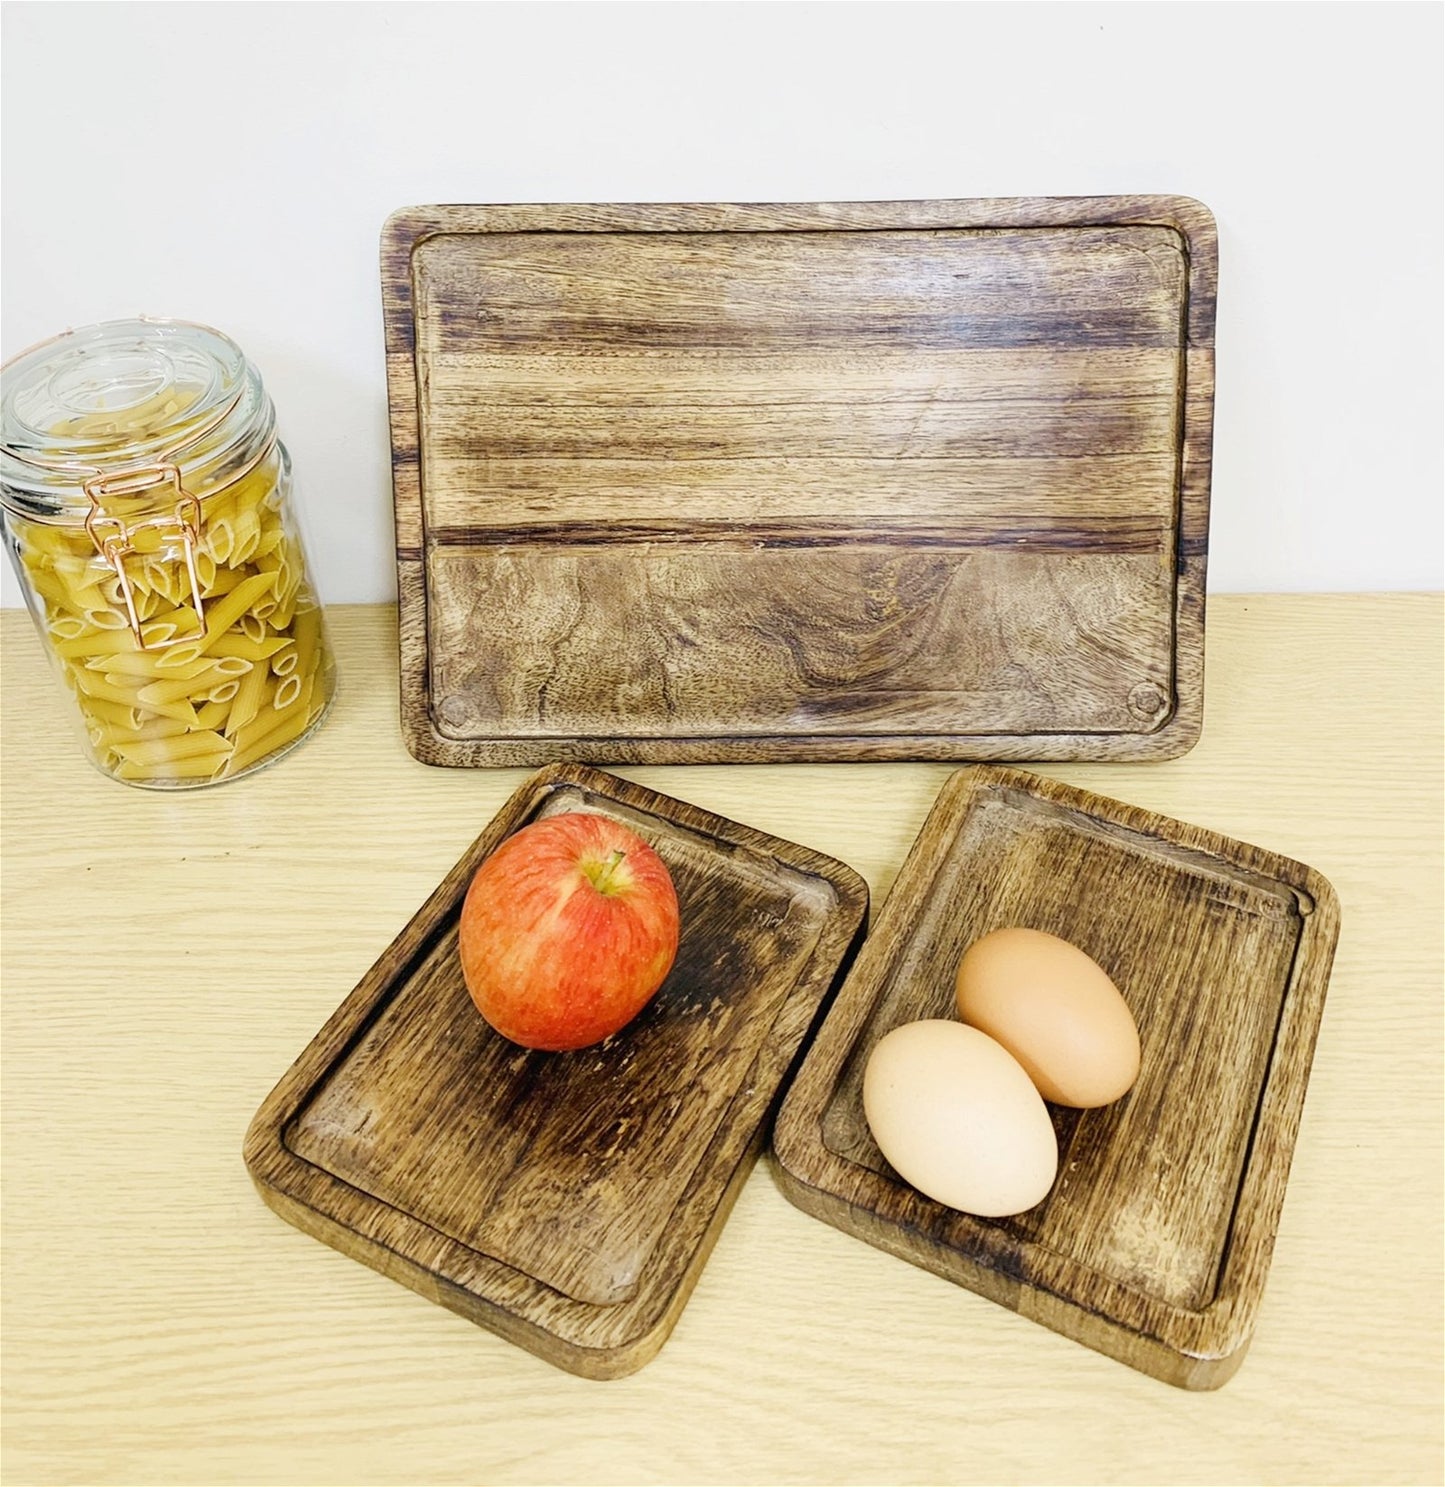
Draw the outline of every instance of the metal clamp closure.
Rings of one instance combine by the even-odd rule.
[[[195,639],[195,634],[185,634],[148,645],[142,635],[132,584],[125,566],[125,558],[138,551],[136,534],[148,530],[181,541],[193,604],[199,624],[204,627],[203,603],[195,553],[199,545],[202,516],[199,500],[182,486],[179,468],[171,463],[160,463],[146,468],[92,477],[83,486],[92,507],[83,524],[98,553],[116,573],[131,631],[140,649],[161,649]],[[161,484],[170,486],[167,509],[157,512],[154,498],[134,516],[124,517],[102,505],[102,500],[134,500],[151,495]]]

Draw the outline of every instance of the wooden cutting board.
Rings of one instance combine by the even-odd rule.
[[[813,1215],[1171,1384],[1193,1389],[1217,1388],[1238,1368],[1256,1325],[1338,932],[1339,908],[1331,886],[1313,870],[1270,852],[1016,770],[982,766],[953,774],[933,808],[869,937],[784,1099],[773,1139],[778,1177],[791,1200]],[[953,1016],[954,973],[963,951],[982,934],[1012,924],[1045,930],[1080,946],[1108,971],[1135,1014],[1144,1055],[1134,1090],[1113,1105],[1090,1111],[1051,1109],[1060,1146],[1059,1178],[1043,1203],[1014,1219],[982,1219],[944,1207],[904,1184],[880,1154],[864,1118],[860,1086],[870,1051],[890,1029],[915,1019]]]
[[[1167,758],[1187,750],[1200,732],[1217,250],[1209,211],[1185,197],[1114,197],[765,206],[434,206],[401,211],[385,226],[382,255],[400,600],[403,728],[417,757],[446,766],[625,761]]]
[[[265,1202],[303,1230],[567,1370],[597,1378],[629,1374],[653,1356],[670,1334],[759,1149],[783,1078],[862,932],[869,896],[861,878],[834,860],[597,771],[560,765],[536,775],[517,792],[293,1065],[258,1111],[246,1136],[245,1159]],[[676,964],[653,1001],[629,1027],[593,1048],[560,1054],[529,1053],[495,1034],[472,1007],[458,964],[456,924],[475,868],[505,837],[531,820],[566,811],[602,812],[633,828],[663,856],[678,892],[683,930]]]

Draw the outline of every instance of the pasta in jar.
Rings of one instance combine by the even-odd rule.
[[[149,787],[182,788],[234,779],[268,763],[306,737],[324,717],[334,692],[334,665],[292,508],[290,459],[275,433],[274,411],[256,373],[232,341],[209,329],[171,321],[116,322],[56,338],[4,367],[0,497],[6,542],[38,630],[74,702],[91,761],[112,778]]]

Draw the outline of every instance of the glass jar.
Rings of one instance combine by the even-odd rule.
[[[0,512],[6,544],[45,647],[76,704],[89,756],[103,774],[152,788],[187,788],[238,778],[278,758],[317,728],[334,694],[334,663],[293,513],[291,461],[276,435],[274,408],[256,370],[231,339],[208,327],[178,321],[142,319],[107,323],[64,334],[19,355],[0,369]]]

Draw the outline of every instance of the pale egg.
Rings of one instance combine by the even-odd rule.
[[[1061,938],[1032,928],[1011,927],[995,930],[970,945],[957,970],[956,1005],[961,1019],[1000,1042],[1021,1064],[1045,1099],[1059,1104],[1088,1109],[1116,1101],[1130,1089],[1138,1075],[1141,1058],[1140,1040],[1132,1013],[1109,975],[1086,953]]]
[[[893,1029],[875,1046],[864,1072],[863,1099],[866,1121],[883,1156],[907,1183],[934,1200],[964,1212],[990,1217],[1020,1214],[1046,1197],[1058,1172],[1057,1142],[1048,1111],[1026,1072],[1001,1045],[977,1029],[950,1020],[919,1020]]]

